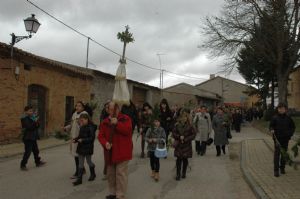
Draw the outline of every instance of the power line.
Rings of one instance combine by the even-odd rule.
[[[195,77],[187,75],[181,74],[180,74],[166,70],[163,71],[176,75],[191,79],[204,80],[208,80],[205,78]],[[174,75],[173,77],[175,77]]]
[[[96,40],[83,33],[69,25],[54,16],[37,5],[31,1],[29,0],[25,0],[33,6],[35,7],[49,16],[63,25],[67,27],[78,34],[92,41],[96,44],[100,46],[110,52],[120,57],[122,56],[121,54],[117,52],[102,44]],[[131,62],[146,68],[158,71],[162,71],[158,68],[147,65],[135,60],[128,57],[126,57],[127,60]],[[186,75],[176,73],[171,71],[165,70],[164,71],[175,75],[184,77],[189,78],[201,80],[207,80],[203,78],[194,77]]]

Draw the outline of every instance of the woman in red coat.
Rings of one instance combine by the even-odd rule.
[[[104,120],[100,125],[100,131],[98,137],[99,141],[105,150],[105,152],[109,154],[109,159],[107,171],[108,184],[110,193],[111,194],[106,197],[107,199],[120,198],[120,199],[125,198],[126,193],[128,180],[128,163],[132,158],[133,143],[132,142],[132,125],[131,120],[128,116],[121,113],[118,105],[113,102],[110,102],[108,110],[110,116]]]

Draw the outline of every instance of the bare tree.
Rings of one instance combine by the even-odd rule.
[[[203,32],[208,38],[204,43],[203,48],[209,49],[211,54],[215,56],[227,56],[230,62],[226,66],[227,69],[231,69],[236,66],[236,59],[240,50],[247,46],[248,42],[253,39],[257,33],[259,27],[264,27],[266,32],[265,39],[257,45],[261,47],[259,51],[270,66],[275,72],[278,83],[279,101],[287,104],[287,99],[288,91],[287,86],[290,73],[297,63],[299,59],[300,40],[299,29],[299,0],[266,0],[262,1],[254,0],[248,0],[244,1],[238,0],[226,0],[220,17],[207,17]]]

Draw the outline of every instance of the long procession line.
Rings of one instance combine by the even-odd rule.
[[[70,29],[80,35],[92,41],[96,44],[100,46],[110,52],[120,57],[122,56],[121,54],[115,51],[104,45],[92,38],[83,33],[78,30],[67,24],[61,20],[57,18],[48,12],[37,5],[31,1],[30,0],[26,0],[27,2],[52,18]],[[160,71],[160,69],[155,67],[150,66],[139,62],[135,60],[128,57],[126,57],[127,60],[140,66],[142,66],[149,69]],[[203,80],[207,80],[207,79],[180,74],[171,71],[165,70],[163,71],[174,74],[180,76],[193,79]]]

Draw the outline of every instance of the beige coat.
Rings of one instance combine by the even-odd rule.
[[[196,129],[196,135],[195,140],[198,141],[202,142],[203,141],[207,141],[212,131],[212,125],[210,115],[207,113],[197,113],[194,118],[193,121],[194,124]]]

